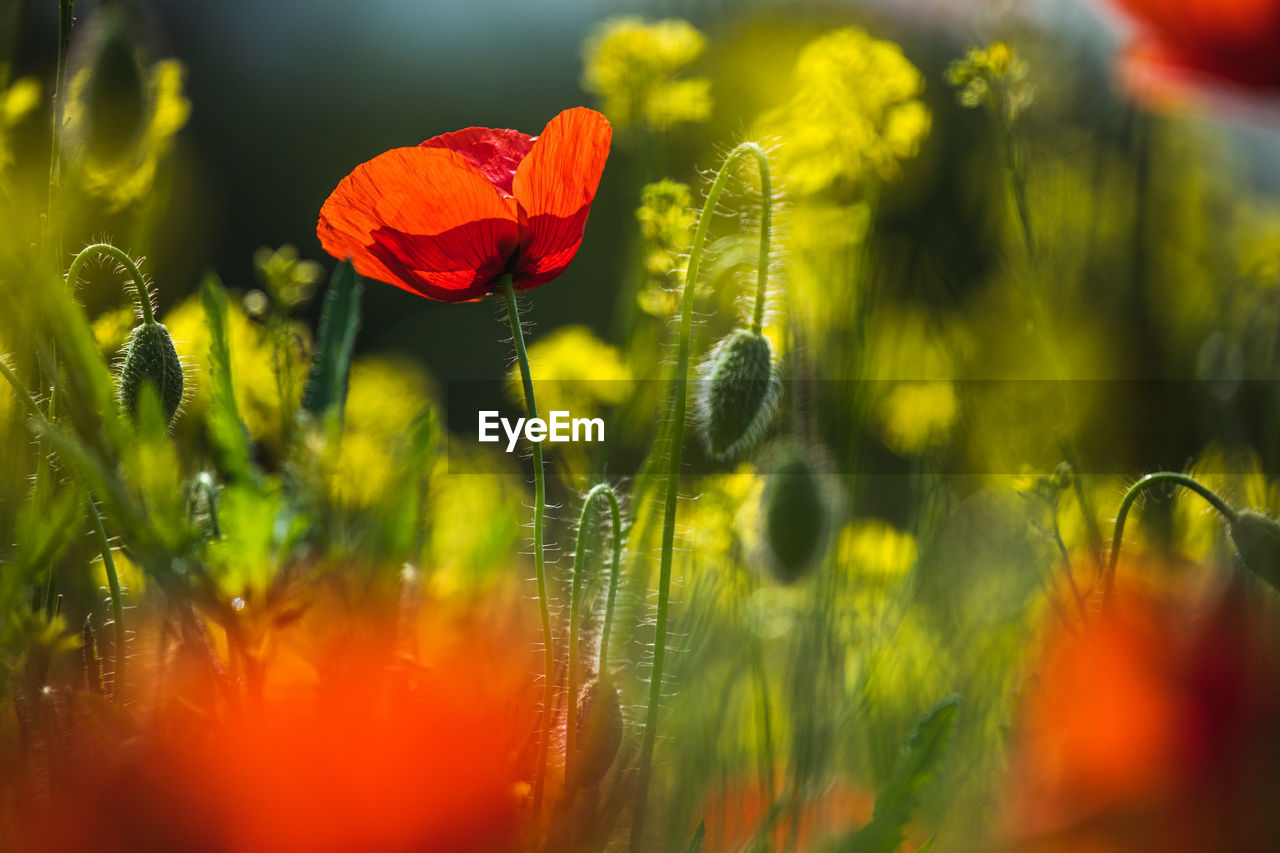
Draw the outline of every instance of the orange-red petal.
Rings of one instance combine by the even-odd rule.
[[[513,191],[526,216],[515,283],[520,290],[535,287],[556,277],[567,267],[580,246],[586,221],[610,148],[612,130],[606,118],[598,112],[580,107],[564,111],[551,120],[518,167],[513,182]]]
[[[316,233],[326,251],[338,258],[350,258],[358,272],[427,297],[447,301],[463,301],[483,295],[501,275],[520,242],[517,206],[459,153],[439,148],[395,148],[361,165],[343,179],[322,207]]]
[[[516,170],[531,148],[536,138],[515,130],[472,127],[436,136],[421,143],[419,147],[438,148],[456,151],[507,195],[512,195],[512,184]]]

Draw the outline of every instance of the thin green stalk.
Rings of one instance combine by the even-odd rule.
[[[1157,472],[1146,476],[1137,481],[1125,494],[1117,512],[1108,566],[1104,581],[1104,603],[1110,600],[1113,589],[1125,524],[1130,509],[1142,492],[1155,485],[1162,483],[1171,483],[1194,491],[1207,501],[1230,522],[1234,523],[1237,514],[1235,510],[1220,496],[1190,476],[1177,472]]]
[[[758,143],[746,142],[732,149],[716,176],[700,213],[691,248],[681,304],[676,367],[672,383],[667,454],[667,471],[654,644],[650,687],[639,764],[637,795],[629,843],[632,853],[639,850],[642,844],[649,783],[661,695],[668,615],[676,514],[686,412],[694,298],[705,244],[715,210],[733,167],[750,153],[760,161],[762,178],[768,174],[767,158]],[[762,220],[762,240],[769,234]],[[769,210],[769,199],[765,197],[763,210]]]
[[[60,253],[59,200],[61,189],[61,163],[62,133],[65,117],[65,100],[69,42],[73,23],[73,0],[59,0],[59,23],[54,93],[51,114],[51,142],[47,208],[42,230],[42,250],[46,270],[57,267]]]
[[[579,683],[578,672],[578,658],[581,605],[580,601],[584,574],[587,524],[591,507],[597,498],[605,498],[609,505],[612,528],[611,543],[612,547],[609,585],[597,675],[602,686],[608,678],[607,664],[608,644],[621,556],[621,519],[619,503],[615,491],[605,482],[594,486],[584,497],[578,523],[577,536],[573,560],[570,609],[569,658],[565,762],[566,770],[565,789],[567,794],[573,791],[576,759],[577,708]]]
[[[74,286],[85,263],[94,255],[104,255],[118,262],[132,278],[135,290],[134,296],[143,322],[152,324],[155,320],[146,283],[135,261],[124,251],[108,243],[95,243],[86,247],[77,254],[68,269],[66,280],[70,286]]]
[[[112,608],[114,645],[113,652],[113,680],[112,701],[122,704],[125,691],[125,673],[127,652],[123,610],[122,594],[109,540],[100,514],[91,495],[87,495],[87,502],[96,540],[99,547],[107,577]]]
[[[772,190],[770,169],[764,152],[757,144],[753,149],[758,159],[761,187],[761,208],[760,238],[757,273],[757,285],[752,328],[753,333],[761,334],[766,304],[771,246],[772,218]]]
[[[537,768],[534,789],[535,810],[541,806],[546,770],[554,696],[554,639],[552,633],[546,580],[544,547],[545,483],[542,448],[540,442],[531,442],[535,484],[534,525],[533,530],[535,571],[544,645],[544,688],[542,717]],[[522,379],[527,415],[530,420],[538,417],[530,369],[512,278],[508,273],[501,280]]]

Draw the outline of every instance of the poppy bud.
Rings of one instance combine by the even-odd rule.
[[[825,548],[828,531],[830,505],[817,473],[801,447],[793,442],[786,442],[778,451],[774,465],[763,493],[763,545],[767,562],[777,579],[783,583],[791,583],[802,577],[821,556]]]
[[[1237,512],[1235,519],[1229,524],[1229,533],[1243,565],[1275,588],[1280,589],[1280,521],[1254,510],[1245,509]]]
[[[703,364],[701,390],[697,403],[697,414],[705,448],[710,455],[719,459],[732,459],[756,444],[770,424],[781,392],[781,386],[768,339],[758,332],[738,328],[721,341]]]
[[[594,787],[603,779],[613,762],[621,744],[623,724],[617,691],[607,682],[602,684],[599,679],[592,679],[583,688],[578,699],[577,724],[577,749],[575,777],[577,784],[584,788]]]
[[[125,347],[120,370],[118,400],[121,407],[131,415],[136,415],[143,383],[152,383],[157,390],[162,409],[168,422],[172,422],[183,400],[184,380],[182,366],[169,333],[164,325],[153,321],[141,323],[135,327]]]

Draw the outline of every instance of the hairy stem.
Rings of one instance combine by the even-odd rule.
[[[537,768],[534,790],[535,809],[540,807],[544,789],[554,696],[554,638],[552,634],[546,579],[544,546],[545,476],[541,443],[531,441],[534,471],[535,491],[533,538],[535,571],[544,645],[544,684],[542,717]],[[521,372],[527,416],[530,420],[538,417],[528,357],[524,340],[518,305],[511,275],[503,275],[502,285],[518,362]]]
[[[1142,493],[1153,486],[1163,483],[1171,483],[1194,491],[1207,501],[1230,522],[1235,522],[1236,512],[1227,502],[1216,493],[1193,478],[1179,472],[1157,472],[1143,477],[1131,486],[1122,499],[1117,514],[1108,564],[1104,582],[1104,603],[1110,600],[1113,589],[1125,524],[1132,505]]]
[[[573,562],[570,607],[569,659],[566,735],[566,769],[565,790],[572,793],[575,773],[578,688],[578,657],[581,610],[581,594],[584,573],[587,524],[591,507],[597,498],[605,498],[609,505],[612,528],[612,547],[609,584],[604,625],[602,632],[597,678],[603,684],[608,677],[607,662],[609,635],[618,580],[621,551],[621,523],[619,503],[615,491],[606,482],[594,486],[584,498],[579,518]]]
[[[106,256],[118,262],[131,277],[134,287],[134,297],[143,322],[152,324],[155,320],[147,286],[136,263],[129,254],[109,243],[96,243],[86,247],[77,254],[68,269],[66,280],[70,286],[74,286],[85,263],[92,257],[96,255]]]
[[[681,304],[676,367],[671,389],[666,482],[655,632],[650,687],[642,740],[635,806],[629,844],[633,853],[642,847],[645,816],[662,687],[678,492],[686,412],[694,298],[705,244],[715,210],[734,166],[750,153],[764,161],[763,151],[756,143],[742,143],[732,150],[716,175],[700,214],[691,248]],[[761,171],[762,177],[767,174],[767,164]],[[769,230],[762,227],[762,234]]]
[[[112,610],[113,630],[113,681],[112,700],[117,703],[122,703],[125,691],[125,671],[127,654],[122,595],[111,547],[101,515],[91,495],[88,495],[87,502],[95,538],[101,553],[105,572],[107,577]]]

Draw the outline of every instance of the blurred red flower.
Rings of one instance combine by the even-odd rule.
[[[1132,17],[1140,33],[1124,54],[1121,68],[1126,84],[1141,97],[1167,102],[1181,100],[1189,93],[1202,89],[1280,90],[1280,0],[1112,0],[1113,4]]]
[[[1131,591],[1117,591],[1116,602],[1077,632],[1061,629],[1051,639],[1024,697],[1009,789],[1012,840],[1017,851],[1089,853],[1280,850],[1280,689],[1280,635],[1245,589],[1233,589],[1205,615],[1202,605]]]
[[[559,113],[536,138],[513,130],[473,127],[431,138],[417,147],[392,149],[357,167],[331,194],[321,209],[317,233],[324,249],[339,259],[350,259],[358,272],[438,301],[478,300],[496,287],[502,275],[511,273],[515,289],[531,289],[561,275],[576,254],[610,147],[612,131],[608,121],[598,112],[580,107]]]
[[[112,736],[91,714],[64,736],[50,803],[28,811],[18,851],[72,853],[93,850],[145,853],[347,853],[351,851],[487,851],[516,848],[529,825],[527,802],[534,770],[530,757],[538,712],[538,687],[528,665],[528,638],[484,623],[445,625],[438,620],[422,628],[421,651],[411,657],[354,630],[321,629],[315,640],[300,638],[274,651],[263,697],[226,705],[195,660],[153,687],[163,695],[152,711],[135,715],[140,722],[131,737]]]

